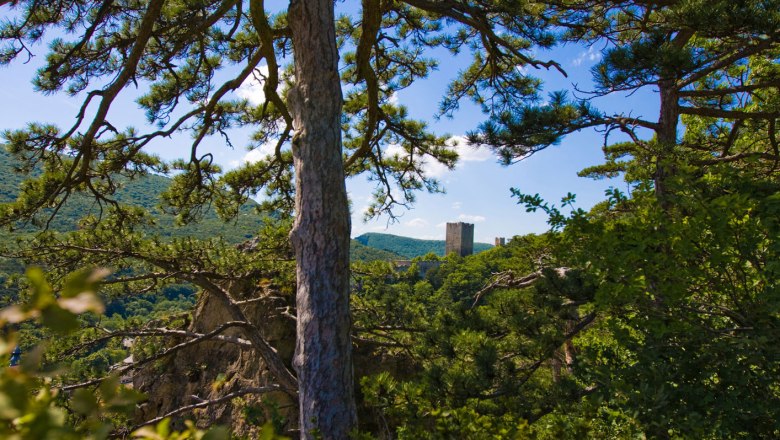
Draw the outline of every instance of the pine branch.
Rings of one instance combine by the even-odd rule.
[[[471,309],[475,308],[484,295],[496,289],[503,288],[524,288],[529,287],[537,283],[543,276],[545,270],[541,269],[520,278],[515,278],[515,274],[511,270],[496,274],[493,280],[474,295],[474,300],[472,304]],[[565,277],[571,269],[564,267],[552,269],[561,277]]]
[[[239,397],[249,394],[265,394],[281,390],[279,386],[275,385],[268,385],[270,386],[246,388],[233,392],[218,398],[199,402],[194,404],[181,407],[171,411],[165,414],[146,421],[131,428],[131,432],[144,426],[155,424],[166,418],[174,416],[197,409],[228,402],[233,399]]]
[[[231,327],[245,327],[250,324],[246,322],[239,322],[231,321],[222,324],[210,332],[176,345],[154,355],[118,368],[114,371],[120,374],[136,369],[143,365],[170,355],[180,350],[197,344],[204,341],[212,339],[224,331]],[[94,379],[77,384],[67,385],[60,388],[64,391],[70,391],[99,384],[110,377],[108,375],[103,377]]]
[[[744,152],[726,156],[722,156],[704,160],[696,160],[691,163],[698,165],[713,165],[721,163],[728,163],[750,158],[755,158],[772,161],[776,161],[780,160],[780,156],[773,154],[762,152]]]
[[[709,97],[721,97],[727,95],[741,93],[750,93],[759,90],[771,88],[780,88],[780,80],[730,87],[702,90],[682,90],[678,92],[678,96],[690,98]]]
[[[703,67],[696,71],[692,74],[675,84],[676,89],[679,90],[700,80],[711,74],[727,67],[740,60],[759,53],[771,48],[777,42],[772,38],[767,38],[751,46],[744,47],[741,49],[714,62],[707,67]]]
[[[292,396],[297,396],[297,380],[293,374],[286,366],[274,348],[267,342],[258,328],[254,325],[250,324],[244,313],[229,293],[206,277],[198,275],[194,275],[191,279],[196,284],[212,293],[222,304],[230,315],[235,321],[240,322],[245,334],[265,363],[271,373],[279,383],[283,390]]]
[[[408,5],[450,18],[477,31],[491,43],[485,50],[494,55],[503,56],[500,52],[496,50],[500,46],[525,63],[536,68],[543,67],[547,69],[555,67],[565,78],[567,74],[557,61],[542,61],[531,58],[521,53],[519,49],[505,39],[496,34],[490,19],[485,12],[461,3],[448,1],[410,0],[404,0]]]
[[[62,356],[69,356],[77,352],[82,350],[115,338],[134,337],[152,337],[159,336],[182,337],[197,339],[201,341],[209,339],[235,344],[244,347],[251,347],[251,343],[244,339],[216,334],[209,337],[205,334],[182,330],[162,328],[143,329],[136,329],[112,331],[102,329],[106,334],[98,338],[93,339],[74,346],[62,353]]]
[[[771,119],[780,117],[780,112],[756,112],[733,110],[726,110],[714,108],[702,107],[695,107],[679,106],[679,114],[687,114],[708,117],[730,119]]]
[[[524,386],[533,376],[538,369],[564,344],[572,339],[589,326],[596,318],[596,312],[591,312],[578,321],[576,325],[571,328],[562,338],[551,345],[543,352],[540,358],[525,368],[526,372],[524,377],[520,381],[512,390],[502,390],[486,395],[479,397],[492,399],[503,396]]]

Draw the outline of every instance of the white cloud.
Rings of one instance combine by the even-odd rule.
[[[447,222],[440,222],[442,223],[438,223],[435,227],[441,229],[445,228]]]
[[[273,139],[262,144],[258,147],[246,152],[242,158],[238,160],[232,160],[228,162],[228,169],[234,169],[245,163],[252,164],[264,159],[269,156],[274,155],[277,141]]]
[[[399,101],[398,94],[397,92],[393,92],[389,97],[388,99],[389,103],[394,105],[398,105]]]
[[[596,62],[600,60],[603,55],[593,47],[595,46],[590,46],[586,51],[582,51],[576,58],[572,60],[572,66],[579,66],[583,64],[586,60],[592,63]]]
[[[425,175],[429,177],[439,178],[443,176],[449,171],[448,167],[440,162],[432,158],[428,157],[422,163],[422,168]]]
[[[452,209],[455,210],[460,210],[462,207],[462,202],[458,201],[457,201],[452,204]]]
[[[264,151],[262,147],[260,148],[251,150],[244,155],[241,161],[245,163],[251,163],[249,164],[255,163],[265,158],[269,154]]]
[[[265,95],[263,91],[263,84],[268,75],[269,71],[267,65],[262,65],[255,70],[239,87],[235,92],[240,98],[248,100],[250,104],[257,106],[265,102]]]
[[[468,145],[466,138],[462,136],[453,136],[445,141],[445,145],[454,149],[459,154],[459,164],[467,162],[479,162],[487,160],[491,158],[491,153],[486,147],[480,146],[475,147]],[[427,177],[441,178],[450,170],[447,166],[436,160],[430,157],[425,157],[422,161],[422,169]],[[398,144],[390,144],[384,149],[384,157],[393,157],[404,158],[409,155],[404,148]]]
[[[446,144],[450,146],[454,146],[459,156],[459,160],[462,162],[480,162],[485,161],[491,158],[492,154],[486,146],[470,146],[464,136],[452,136],[447,140]]]
[[[422,160],[421,167],[425,175],[429,177],[435,177],[437,178],[442,176],[449,170],[445,165],[430,157],[427,157]],[[398,144],[390,144],[385,149],[383,153],[384,157],[396,157],[402,159],[408,157],[408,154],[404,147]]]
[[[472,215],[462,214],[458,216],[458,220],[466,222],[474,223],[478,223],[486,221],[486,217],[478,215]]]
[[[420,228],[424,227],[428,225],[428,221],[422,218],[417,217],[405,223],[405,225],[416,228]]]
[[[391,157],[396,156],[400,158],[406,157],[407,154],[403,147],[399,144],[389,144],[385,149],[383,153],[385,157]]]
[[[248,163],[252,164],[266,158],[268,156],[275,154],[276,140],[271,140],[264,143],[257,148],[249,151],[242,157],[241,162],[244,163]]]

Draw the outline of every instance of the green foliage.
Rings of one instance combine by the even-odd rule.
[[[397,366],[364,378],[361,382],[366,405],[381,413],[387,428],[402,438],[523,438],[538,430],[530,423],[558,408],[575,409],[580,398],[589,391],[588,384],[560,365],[568,329],[588,313],[588,303],[593,297],[594,288],[581,273],[570,273],[563,279],[553,271],[544,273],[542,281],[529,288],[505,287],[475,298],[475,293],[492,283],[495,274],[510,271],[520,273],[535,272],[539,259],[550,252],[550,236],[514,237],[509,245],[464,258],[450,255],[439,268],[421,275],[415,270],[391,273],[384,265],[361,266],[357,271],[360,289],[355,295],[355,326],[360,337],[377,344],[384,357],[400,358]]]
[[[43,350],[39,347],[25,351],[19,366],[0,368],[0,434],[3,438],[23,440],[59,439],[105,439],[133,413],[136,404],[144,399],[140,393],[120,385],[118,376],[113,375],[100,382],[96,389],[78,388],[71,392],[63,391],[61,378],[64,371],[40,369]],[[99,281],[107,276],[107,272],[100,270],[85,270],[70,276],[56,296],[41,269],[31,269],[26,273],[30,283],[29,299],[24,304],[0,310],[0,326],[19,325],[29,318],[39,318],[43,326],[65,335],[72,330],[60,322],[45,319],[52,309],[58,309],[57,316],[68,323],[75,322],[77,315],[88,311],[97,312],[103,309],[96,290]],[[177,433],[169,429],[170,419],[163,419],[155,427],[146,426],[132,432],[132,438],[147,440],[226,440],[230,438],[230,432],[221,426],[204,431],[196,428],[193,422],[185,421],[186,429]],[[7,356],[15,346],[15,336],[11,333],[0,338],[0,355]],[[269,423],[262,428],[259,439],[286,439],[276,435],[274,426]]]
[[[106,438],[112,429],[114,417],[128,414],[140,399],[139,395],[131,390],[119,387],[117,378],[104,381],[96,392],[80,388],[71,395],[67,406],[62,405],[63,390],[59,389],[57,372],[40,369],[42,349],[38,348],[26,352],[20,365],[16,367],[5,367],[0,370],[0,434],[5,438],[32,439]],[[3,309],[0,313],[0,325],[19,324],[30,318],[38,318],[43,325],[60,334],[68,333],[78,326],[76,315],[88,311],[101,312],[102,305],[96,293],[97,283],[108,274],[103,271],[83,271],[70,277],[56,297],[40,269],[31,269],[26,273],[31,285],[25,304]],[[13,335],[1,339],[2,354],[8,354],[14,346]]]
[[[230,434],[228,430],[222,427],[213,428],[207,431],[203,431],[195,427],[195,424],[191,421],[185,421],[186,429],[180,432],[172,431],[169,427],[170,419],[163,419],[155,427],[147,426],[143,427],[137,430],[132,433],[132,438],[146,440],[230,440]],[[272,440],[278,438],[273,436],[269,437],[265,436],[260,438]]]
[[[420,276],[415,270],[395,275],[376,270],[376,279],[361,282],[356,323],[386,353],[401,357],[409,366],[379,372],[362,380],[367,402],[384,417],[382,429],[407,438],[774,438],[780,435],[780,355],[774,342],[780,337],[778,193],[777,114],[777,40],[768,28],[778,29],[778,2],[691,2],[650,6],[628,1],[605,5],[589,2],[570,2],[559,18],[573,25],[565,36],[606,44],[602,61],[593,70],[599,96],[657,86],[661,99],[661,118],[651,122],[626,114],[607,115],[558,93],[549,106],[514,105],[472,137],[473,141],[492,143],[506,163],[522,159],[581,127],[596,126],[625,133],[629,139],[605,146],[606,163],[582,171],[583,175],[626,179],[627,192],[612,187],[589,213],[576,207],[574,194],[567,194],[557,206],[516,189],[513,196],[528,210],[546,212],[552,230],[539,241],[513,240],[512,245],[465,259],[449,257],[441,267]],[[653,131],[645,140],[639,127]],[[685,125],[679,134],[678,119]]]
[[[287,419],[281,413],[277,402],[271,399],[263,399],[260,405],[249,404],[243,407],[242,412],[245,420],[248,424],[263,427],[263,431],[278,432],[283,432]]]
[[[33,267],[27,270],[26,277],[29,281],[30,291],[24,304],[11,306],[4,309],[0,318],[3,324],[8,323],[15,324],[33,318],[40,319],[43,325],[59,333],[69,333],[78,327],[77,314],[89,311],[99,313],[103,312],[103,305],[95,293],[98,281],[106,276],[107,272],[82,271],[71,275],[66,281],[58,297],[54,295],[51,287],[45,279],[43,271],[39,268]]]
[[[553,231],[549,255],[581,270],[595,289],[591,303],[599,318],[579,339],[578,379],[594,388],[576,414],[553,414],[535,423],[579,423],[588,418],[592,436],[631,436],[637,433],[656,438],[775,438],[778,434],[778,352],[768,341],[777,339],[780,320],[777,283],[778,239],[775,199],[778,189],[777,106],[779,2],[684,1],[650,5],[639,2],[569,2],[559,17],[567,30],[562,37],[602,45],[602,59],[593,67],[594,96],[615,96],[648,88],[658,91],[660,110],[659,120],[647,120],[625,108],[610,116],[566,99],[553,99],[551,106],[517,107],[473,138],[492,142],[506,162],[521,159],[583,126],[600,126],[608,136],[617,131],[627,135],[611,145],[612,138],[605,139],[606,163],[581,171],[590,177],[624,177],[629,191],[608,190],[606,200],[587,213],[572,206],[570,213],[535,196],[514,190],[515,198],[530,211],[544,210]],[[568,195],[561,204],[572,204],[574,198]]]
[[[537,104],[510,103],[510,110],[506,110],[496,118],[491,118],[480,125],[479,130],[468,134],[469,143],[476,145],[489,145],[493,147],[502,162],[506,165],[524,159],[549,146],[559,143],[563,136],[590,126],[597,125],[603,116],[586,101],[571,102],[566,91],[558,91],[550,94],[544,107]]]
[[[776,219],[776,195],[780,188],[776,175],[722,164],[703,172],[678,161],[675,179],[669,188],[675,195],[673,208],[661,207],[651,187],[636,186],[630,199],[610,193],[607,204],[586,216],[572,215],[563,221],[565,228],[560,240],[561,251],[597,277],[596,304],[603,317],[604,330],[615,342],[583,347],[582,358],[589,380],[604,384],[603,400],[606,411],[632,414],[635,422],[650,434],[705,438],[772,438],[780,432],[777,409],[780,402],[780,371],[776,361],[780,355],[772,341],[780,336],[780,300],[777,271],[779,230]],[[550,221],[557,226],[562,220],[554,215]],[[534,200],[521,198],[523,202],[535,206]]]
[[[467,258],[452,257],[423,276],[413,270],[397,273],[382,265],[360,266],[360,289],[355,295],[355,325],[361,336],[379,344],[384,355],[402,358],[403,367],[392,367],[361,379],[366,404],[381,414],[385,427],[401,438],[635,438],[639,436],[683,438],[772,438],[780,434],[780,373],[776,343],[780,327],[778,198],[780,187],[775,175],[759,169],[718,165],[703,173],[680,162],[674,183],[675,205],[670,209],[661,207],[651,186],[635,185],[630,196],[609,189],[606,202],[587,213],[574,209],[567,215],[538,198],[517,193],[522,204],[546,210],[557,232],[540,237],[515,237],[510,245]],[[493,275],[511,270],[521,274],[536,272],[540,265],[582,267],[560,279],[557,273],[542,271],[542,281],[525,288],[498,287],[475,299],[474,294],[494,282]],[[589,316],[596,317],[567,344],[567,333]],[[570,350],[577,361],[567,367],[564,351]],[[569,195],[563,204],[574,203]]]
[[[451,7],[442,2],[365,2],[359,16],[343,16],[335,24],[342,65],[344,164],[347,177],[365,173],[377,186],[371,216],[414,201],[413,190],[440,191],[439,183],[423,173],[426,159],[454,166],[454,149],[391,98],[437,67],[426,50],[472,51],[472,62],[449,86],[440,115],[451,115],[465,97],[478,105],[489,118],[468,140],[491,145],[506,164],[521,160],[581,128],[596,127],[624,137],[605,140],[605,163],[583,170],[582,175],[626,179],[626,192],[612,188],[590,212],[575,208],[575,195],[565,195],[559,207],[515,189],[518,203],[549,214],[551,233],[517,238],[509,245],[468,257],[424,257],[432,268],[422,273],[422,258],[403,272],[380,260],[356,265],[353,296],[355,343],[373,357],[362,382],[366,410],[377,415],[375,431],[402,438],[780,438],[780,289],[780,191],[777,129],[780,2],[719,0],[575,2],[463,2]],[[135,290],[166,289],[172,304],[141,295],[134,301],[110,303],[109,329],[139,323],[137,315],[168,314],[193,296],[173,279],[206,273],[221,281],[273,279],[281,296],[293,295],[292,253],[286,238],[294,193],[289,146],[292,124],[286,101],[294,76],[278,62],[291,52],[288,17],[256,11],[257,1],[236,13],[231,2],[150,2],[148,9],[125,4],[92,9],[87,1],[10,3],[18,14],[0,25],[0,63],[8,64],[51,31],[55,33],[46,63],[33,80],[41,91],[77,94],[111,77],[110,87],[86,95],[108,105],[131,79],[149,87],[137,101],[161,130],[141,135],[132,128],[119,131],[100,113],[83,134],[77,124],[70,131],[38,122],[3,134],[19,169],[31,179],[9,178],[0,189],[4,204],[0,223],[42,225],[55,210],[91,215],[54,217],[52,231],[35,235],[23,228],[18,256],[45,265],[56,281],[80,266],[120,268],[106,283],[109,299]],[[108,381],[96,396],[78,391],[66,407],[49,371],[28,372],[23,368],[0,374],[1,433],[26,437],[101,435],[127,403]],[[598,46],[604,55],[592,70],[596,98],[651,88],[659,93],[660,113],[655,122],[624,108],[607,115],[576,95],[555,91],[546,103],[538,96],[542,84],[517,67],[560,67],[528,57],[529,47],[548,48],[559,40]],[[85,272],[68,279],[63,289],[50,288],[39,272],[7,296],[20,304],[2,313],[32,340],[65,334],[97,317],[76,312],[100,309],[92,288],[67,288],[94,283]],[[261,239],[237,249],[218,225],[204,229],[205,240],[172,230],[182,222],[216,214],[241,217],[247,197],[263,190],[278,222],[262,222]],[[256,128],[251,147],[275,143],[275,153],[226,173],[196,149],[204,137],[247,126]],[[410,258],[442,252],[443,245],[366,233],[357,242]],[[191,159],[166,163],[141,151],[150,140],[178,132],[192,134]],[[258,107],[228,94],[246,80],[262,60],[269,68],[263,91],[269,100]],[[92,375],[124,354],[115,343],[109,343],[75,363],[71,376]],[[163,422],[138,434],[152,438],[207,438],[192,427],[178,435]],[[394,257],[355,246],[354,259],[375,260]],[[169,215],[149,214],[162,186]],[[221,86],[213,82],[222,65],[236,75]],[[76,346],[79,335],[60,336],[62,353]],[[29,360],[59,354],[25,347]],[[137,350],[151,354],[162,341],[152,339]],[[146,13],[153,24],[144,35],[139,26]],[[2,260],[3,269],[19,270],[15,260]],[[44,328],[19,321],[39,316]],[[86,197],[106,208],[100,217]],[[176,170],[172,183],[156,175]],[[140,207],[123,199],[126,190]]]

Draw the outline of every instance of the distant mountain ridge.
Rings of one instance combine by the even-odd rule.
[[[405,257],[393,252],[370,246],[367,246],[352,238],[350,248],[350,257],[351,261],[361,261],[365,262],[378,261],[392,261],[405,259]]]
[[[220,236],[230,243],[240,243],[254,236],[262,226],[263,216],[254,211],[255,203],[251,200],[243,206],[237,218],[227,222],[219,219],[213,209],[209,209],[201,220],[187,225],[176,225],[173,215],[164,213],[157,207],[160,200],[159,196],[170,184],[170,178],[158,175],[147,175],[135,180],[126,182],[115,194],[116,200],[129,205],[142,207],[152,212],[158,223],[149,232],[164,237],[213,237]],[[63,206],[50,226],[53,230],[62,232],[76,230],[80,218],[91,212],[98,212],[94,203],[88,196],[76,194]],[[14,172],[15,158],[0,145],[0,204],[14,201],[18,194],[20,186],[27,176]],[[373,246],[368,246],[352,239],[350,253],[352,261],[373,261],[377,260],[390,261],[409,258],[392,251]],[[32,232],[30,227],[15,233],[5,233],[4,240],[9,240],[17,233]]]
[[[162,212],[158,207],[161,192],[169,187],[171,180],[164,176],[150,174],[134,180],[125,181],[114,195],[118,202],[147,209],[156,218],[156,225],[148,228],[148,232],[163,237],[215,237],[220,236],[230,243],[239,243],[254,236],[263,224],[263,217],[254,211],[255,202],[251,201],[242,206],[236,218],[226,222],[219,219],[214,209],[208,209],[199,221],[184,225],[177,225],[174,215]],[[98,214],[99,208],[90,196],[77,193],[71,196],[59,211],[49,226],[52,230],[62,232],[75,230],[78,226],[79,219],[89,214]],[[0,145],[0,203],[9,203],[16,199],[20,186],[27,177],[14,171],[16,159]],[[19,232],[33,232],[28,226]]]
[[[426,240],[381,233],[365,233],[353,239],[363,245],[394,253],[406,258],[410,259],[432,253],[440,256],[444,256],[445,248],[445,240]],[[474,242],[474,253],[478,253],[493,248],[493,245],[486,243],[480,243]]]

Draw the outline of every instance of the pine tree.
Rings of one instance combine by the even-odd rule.
[[[0,3],[9,14],[0,31],[3,43],[0,60],[5,65],[32,56],[34,43],[45,42],[50,46],[46,61],[32,81],[42,93],[65,93],[83,100],[74,125],[64,129],[43,123],[31,123],[27,129],[5,132],[9,150],[24,162],[23,173],[37,169],[40,173],[23,185],[21,197],[3,212],[4,225],[32,218],[48,221],[73,193],[89,193],[121,226],[134,217],[112,197],[122,180],[153,172],[178,171],[164,202],[188,222],[210,204],[229,217],[249,195],[263,189],[269,196],[266,205],[277,212],[293,212],[296,220],[290,237],[297,257],[298,344],[295,359],[297,379],[256,331],[247,334],[282,388],[299,397],[302,436],[344,439],[356,423],[351,358],[349,310],[349,210],[343,177],[367,172],[377,184],[376,199],[367,215],[390,214],[395,207],[413,202],[415,190],[439,191],[439,184],[422,172],[425,160],[437,160],[452,168],[457,156],[445,139],[432,134],[424,122],[410,119],[404,107],[391,103],[392,94],[427,76],[437,62],[426,55],[428,49],[443,48],[455,53],[468,49],[473,63],[453,80],[441,107],[441,115],[452,115],[464,98],[477,102],[489,116],[535,98],[539,83],[517,67],[559,68],[554,62],[536,60],[527,52],[531,46],[550,47],[555,36],[541,27],[551,20],[538,5],[521,1],[456,2],[365,0],[360,11],[336,18],[332,0],[292,1],[286,11],[272,13],[261,0],[201,0],[188,2],[159,0],[108,0],[100,2],[73,1],[61,2],[13,1]],[[230,130],[242,126],[256,127],[255,142],[273,144],[275,152],[263,160],[226,173],[198,148],[206,137],[220,134],[230,143]],[[156,129],[120,128],[110,112],[119,95],[133,95],[141,83],[149,89],[136,100]],[[184,159],[167,164],[144,151],[144,146],[179,133],[191,133],[193,140]],[[254,75],[262,77],[264,102],[256,107],[229,94]],[[235,319],[244,318],[231,296],[215,287]],[[404,154],[387,155],[389,144],[401,145]],[[185,277],[210,286],[207,276],[190,274]],[[351,86],[343,97],[341,85]],[[221,81],[221,70],[231,77]]]

